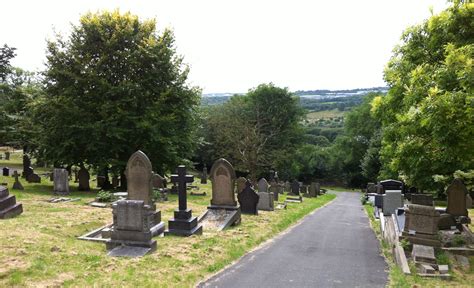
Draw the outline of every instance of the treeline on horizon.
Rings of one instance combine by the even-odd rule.
[[[157,33],[155,20],[142,20],[129,13],[110,12],[90,13],[82,16],[68,38],[57,38],[47,42],[47,69],[40,73],[26,72],[9,64],[15,53],[15,49],[6,45],[0,49],[0,144],[20,147],[38,161],[57,167],[80,165],[99,171],[122,175],[129,156],[139,148],[151,158],[155,172],[169,175],[179,163],[201,169],[204,164],[208,167],[218,158],[227,158],[242,175],[255,179],[268,175],[269,170],[276,170],[282,180],[320,181],[328,183],[339,183],[352,187],[363,187],[369,182],[390,178],[403,180],[406,184],[427,191],[441,192],[453,177],[461,178],[472,190],[474,179],[474,4],[455,2],[451,7],[419,24],[406,29],[383,74],[389,88],[388,92],[311,100],[269,83],[252,88],[245,94],[232,96],[223,103],[203,106],[200,88],[189,86],[187,80],[189,69],[177,54],[172,31],[167,29]],[[306,122],[307,111],[334,110],[346,111],[345,116],[334,119],[335,126]]]

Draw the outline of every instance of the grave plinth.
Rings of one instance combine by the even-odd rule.
[[[401,235],[413,244],[418,244],[437,247],[441,247],[441,243],[438,236],[438,224],[440,217],[439,212],[435,210],[435,207],[422,205],[410,204],[405,211],[405,223],[404,230]]]
[[[190,236],[194,234],[202,234],[202,225],[198,223],[197,217],[192,217],[192,210],[187,208],[187,196],[186,187],[187,183],[191,183],[194,181],[194,177],[191,175],[186,175],[186,169],[184,165],[180,165],[177,170],[177,175],[171,175],[171,181],[178,184],[179,209],[174,211],[174,218],[169,221],[169,229],[166,234],[171,234],[179,236]]]
[[[10,195],[9,192],[8,188],[3,186],[0,186],[0,219],[3,219],[12,218],[16,216],[21,214],[23,211],[22,204],[16,203],[16,198],[14,195]]]

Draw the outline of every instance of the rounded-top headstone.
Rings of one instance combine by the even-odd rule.
[[[235,171],[232,165],[225,159],[221,158],[214,163],[211,169],[210,174],[210,178],[212,182],[212,194],[211,205],[222,206],[237,206],[237,203],[235,199],[234,188],[234,184],[236,177]]]
[[[152,205],[152,166],[151,162],[145,153],[139,150],[133,154],[129,159],[127,165],[125,174],[127,178],[127,184],[128,200],[139,200],[144,201],[145,205]]]

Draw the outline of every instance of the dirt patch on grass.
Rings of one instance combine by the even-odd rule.
[[[75,278],[73,274],[71,273],[61,273],[54,279],[50,279],[39,282],[32,283],[28,283],[27,285],[28,287],[45,288],[58,287],[62,287],[65,281],[71,280]]]
[[[22,270],[28,268],[28,264],[22,260],[21,260],[17,258],[8,258],[4,260],[6,261],[2,261],[2,266],[0,266],[0,276],[5,275],[7,275],[10,271],[15,270]]]

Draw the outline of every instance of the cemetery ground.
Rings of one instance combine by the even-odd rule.
[[[154,238],[159,242],[157,251],[142,258],[117,258],[107,256],[105,246],[101,243],[77,240],[77,237],[112,222],[112,210],[108,208],[96,208],[86,205],[96,197],[96,190],[91,192],[78,192],[76,183],[70,180],[71,190],[70,198],[79,198],[78,202],[50,203],[46,201],[52,198],[52,183],[44,176],[41,184],[29,183],[21,179],[25,191],[12,190],[13,177],[1,177],[1,182],[7,182],[11,194],[16,195],[17,201],[23,203],[24,213],[15,218],[1,221],[0,254],[0,287],[19,286],[33,286],[37,287],[56,286],[128,286],[191,287],[223,268],[260,244],[281,232],[315,209],[334,199],[335,195],[326,194],[317,198],[305,198],[302,204],[289,203],[287,210],[277,210],[273,212],[260,211],[258,216],[242,215],[242,224],[220,232],[204,229],[203,235],[185,238],[172,236]],[[200,192],[206,191],[207,196],[188,196],[188,205],[196,216],[202,214],[210,203],[211,183],[203,185],[196,180],[194,184],[200,187]],[[162,219],[167,224],[178,204],[177,195],[168,195],[170,201],[157,203],[157,207],[162,211]],[[15,154],[7,165],[21,170],[21,156]],[[91,182],[91,188],[96,184]]]
[[[382,252],[390,267],[389,282],[389,287],[473,287],[474,279],[474,256],[469,256],[469,260],[470,264],[469,268],[464,268],[459,265],[454,258],[441,251],[437,251],[436,256],[438,264],[448,264],[452,278],[449,280],[445,280],[437,278],[429,278],[418,276],[416,272],[415,274],[416,268],[412,262],[410,265],[411,275],[404,274],[401,269],[396,265],[388,243],[382,236],[380,225],[374,216],[374,207],[369,204],[365,204],[364,206],[371,223],[371,226],[375,233],[381,244]],[[469,217],[474,217],[474,209],[469,209]],[[470,224],[471,231],[474,229],[473,224]],[[442,204],[442,202],[438,202],[437,205]]]

